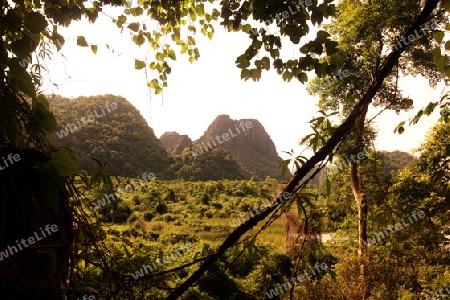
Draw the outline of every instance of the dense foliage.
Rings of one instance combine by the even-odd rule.
[[[55,115],[59,125],[51,140],[54,145],[61,146],[69,145],[76,155],[79,168],[93,173],[94,167],[102,167],[109,170],[114,174],[124,176],[137,176],[147,172],[152,172],[164,178],[168,176],[168,169],[171,163],[166,151],[154,134],[153,130],[148,126],[146,121],[139,113],[134,106],[125,99],[121,97],[110,95],[103,95],[70,99],[57,96],[50,97],[50,106]],[[113,103],[117,104],[116,109],[108,108]],[[101,166],[93,160],[100,162]],[[93,116],[89,121],[88,116]]]

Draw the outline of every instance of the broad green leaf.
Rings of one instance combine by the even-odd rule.
[[[192,21],[196,21],[197,14],[196,13],[195,8],[191,6],[189,9],[189,15]]]
[[[394,132],[395,134],[398,130],[399,134],[402,134],[404,130],[403,126],[405,125],[405,121],[401,121],[403,122],[400,122],[394,130]],[[401,133],[399,129],[402,128]]]
[[[250,24],[246,24],[242,26],[242,31],[246,33],[250,32],[251,28],[252,28]]]
[[[58,52],[61,49],[65,42],[65,40],[61,35],[57,34],[56,33],[53,37],[53,43],[56,47]]]
[[[35,88],[33,84],[32,78],[28,72],[26,72],[25,68],[21,66],[17,58],[12,58],[8,63],[10,80],[13,86],[27,95],[31,97],[35,97]]]
[[[139,46],[143,45],[145,43],[145,39],[143,34],[141,30],[139,33],[139,34],[133,36],[133,38],[132,38],[135,44]]]
[[[446,50],[450,50],[450,41],[447,41],[445,44],[445,48]]]
[[[96,46],[98,45],[91,45],[91,49],[94,54],[97,54],[98,47]]]
[[[425,109],[424,112],[425,115],[429,115],[433,112],[435,108],[438,104],[437,102],[430,102]]]
[[[314,53],[319,54],[317,55],[321,55],[323,52],[323,48],[322,44],[316,43],[314,45]]]
[[[437,67],[440,72],[445,73],[445,68],[448,63],[449,60],[447,56],[445,55],[441,55],[441,51],[439,47],[437,47],[432,50],[433,60],[435,63]]]
[[[163,61],[164,59],[164,54],[159,52],[157,54],[156,52],[155,58],[159,61]]]
[[[172,60],[176,60],[176,55],[175,51],[171,49],[171,50],[168,51],[168,57],[172,59]]]
[[[270,68],[270,59],[267,57],[263,57],[261,61],[262,68],[266,69],[267,70],[271,69]]]
[[[57,130],[57,123],[55,118],[53,114],[49,110],[49,105],[47,99],[42,95],[37,96],[39,97],[33,98],[32,102],[33,112],[34,121],[39,125],[39,127],[47,138],[49,138],[53,132]]]
[[[317,63],[315,66],[315,73],[316,73],[318,77],[322,77],[326,75],[326,66],[325,64]]]
[[[123,26],[122,25],[126,22],[127,18],[125,15],[121,15],[118,17],[117,24],[117,25],[119,28]]]
[[[89,46],[86,41],[84,37],[85,36],[78,36],[77,39],[77,45],[83,47],[87,47]]]
[[[283,74],[282,73],[282,78],[284,81],[291,82],[289,81],[293,78],[293,74],[290,72],[286,70],[285,70]]]
[[[135,32],[138,32],[140,28],[140,24],[136,22],[132,22],[134,23],[131,23],[126,27]]]
[[[279,167],[281,167],[282,171],[281,169],[282,173],[281,171],[282,175],[281,174],[282,178],[286,173],[288,166],[290,162],[290,159],[286,159],[288,160],[285,160],[281,163]]]
[[[326,52],[328,56],[330,56],[338,52],[337,45],[338,47],[338,43],[334,41],[326,41],[325,44]]]
[[[16,56],[21,59],[24,59],[30,56],[30,53],[34,50],[33,47],[32,43],[28,38],[25,38],[11,42],[10,47],[11,45],[11,49]]]
[[[325,43],[330,35],[328,32],[321,30],[320,29],[317,33],[315,42],[322,44]]]
[[[142,60],[135,59],[135,69],[139,70],[145,67],[145,62],[141,61]]]
[[[250,72],[249,70],[244,68],[244,69],[241,70],[241,79],[245,79],[245,82],[250,76]]]
[[[274,49],[270,50],[270,56],[273,58],[277,58],[281,55],[280,54],[278,49]]]
[[[204,4],[202,3],[198,4],[197,4],[195,8],[196,12],[198,16],[203,17],[205,15],[204,8]]]
[[[2,22],[6,23],[4,24],[9,24],[12,26],[8,26],[9,30],[12,32],[18,32],[21,30],[22,26],[22,16],[17,13],[14,9],[8,9],[6,14],[3,18]]]
[[[259,81],[261,77],[261,69],[252,69],[250,70],[251,74],[251,77],[253,81]]]
[[[130,11],[131,15],[134,16],[138,16],[142,15],[144,11],[143,8],[139,7],[135,7],[137,8],[131,8]]]
[[[63,177],[70,176],[74,174],[78,171],[76,158],[73,152],[66,148],[64,148],[59,151],[52,154],[52,158],[44,166],[51,168],[58,176]]]
[[[39,33],[43,31],[44,31],[48,24],[44,16],[40,14],[41,13],[35,11],[31,11],[27,16],[25,20],[25,24],[30,31],[34,33]]]
[[[439,43],[441,43],[445,35],[444,32],[440,31],[434,31],[433,34],[433,38]]]
[[[300,82],[305,83],[308,81],[308,77],[306,73],[302,72],[298,74],[297,77],[297,78]]]
[[[148,83],[148,86],[153,89],[154,89],[155,93],[156,94],[160,94],[162,92],[162,88],[160,87],[159,82],[155,79],[154,79]]]

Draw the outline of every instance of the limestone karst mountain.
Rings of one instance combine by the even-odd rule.
[[[167,132],[162,135],[161,135],[159,139],[160,141],[164,146],[169,154],[174,155],[178,155],[182,153],[184,149],[185,149],[192,146],[192,140],[186,135],[181,135],[176,132]]]
[[[181,135],[175,132],[166,132],[158,140],[153,131],[136,108],[123,97],[109,95],[69,98],[58,96],[49,96],[51,108],[55,115],[58,125],[57,131],[51,138],[52,144],[58,147],[69,146],[77,157],[79,168],[90,173],[100,164],[115,175],[135,177],[146,172],[151,172],[163,179],[177,178],[187,180],[249,179],[262,180],[269,176],[280,180],[281,171],[279,167],[282,160],[278,155],[274,144],[260,122],[254,119],[233,120],[227,115],[219,115],[210,125],[199,139],[193,142],[187,135]]]
[[[209,126],[202,136],[198,140],[194,141],[194,146],[200,147],[212,142],[214,140],[217,146],[222,148],[229,152],[242,168],[245,178],[263,179],[268,176],[279,179],[281,178],[281,170],[278,166],[282,163],[282,159],[278,156],[275,145],[261,123],[255,119],[249,119],[233,120],[227,115],[219,115]],[[230,136],[228,141],[224,141],[219,145],[217,139],[217,135],[223,139],[224,133]]]
[[[251,119],[233,120],[227,115],[219,115],[208,127],[204,133],[198,140],[194,141],[191,147],[186,147],[183,154],[185,157],[183,160],[184,165],[192,163],[191,168],[180,166],[184,170],[192,169],[202,173],[206,169],[213,167],[207,163],[211,160],[210,155],[221,155],[215,159],[223,161],[227,161],[227,153],[230,157],[230,161],[235,161],[239,167],[240,171],[233,169],[233,173],[242,173],[243,177],[247,179],[253,178],[256,180],[263,180],[267,175],[277,179],[281,179],[281,170],[279,166],[283,160],[278,155],[274,144],[262,125],[257,119]],[[167,150],[172,153],[174,150],[175,145],[181,145],[182,141],[182,136],[176,133],[170,132],[162,135],[160,139],[164,141]],[[198,160],[192,160],[187,158],[189,154]],[[188,176],[194,176],[191,171]],[[223,149],[219,152],[215,150]],[[223,168],[230,167],[224,165]],[[204,158],[208,155],[208,159]]]

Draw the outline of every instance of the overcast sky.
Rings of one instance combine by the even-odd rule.
[[[61,51],[53,56],[52,60],[47,62],[49,75],[43,88],[45,93],[53,93],[68,97],[108,94],[122,95],[136,107],[154,130],[157,137],[168,131],[175,131],[181,134],[187,134],[193,140],[199,138],[204,132],[209,124],[220,114],[228,114],[232,119],[253,118],[260,121],[276,145],[278,152],[294,149],[299,153],[298,140],[311,132],[308,122],[318,109],[315,105],[317,99],[308,95],[304,85],[294,79],[286,84],[274,70],[263,73],[262,79],[258,82],[244,81],[240,79],[240,71],[234,63],[237,56],[244,52],[250,40],[244,33],[228,33],[216,23],[215,28],[216,34],[211,41],[198,32],[196,39],[201,57],[191,66],[186,56],[177,53],[177,61],[171,62],[172,72],[168,81],[169,87],[165,89],[162,95],[150,95],[143,70],[134,70],[134,58],[145,60],[146,53],[151,58],[154,54],[146,43],[140,48],[132,43],[129,32],[125,29],[122,33],[108,17],[101,15],[95,26],[83,21],[73,23],[69,29],[58,30],[66,38],[66,43]],[[376,143],[378,150],[395,150],[410,151],[418,147],[424,139],[428,129],[438,119],[438,111],[431,117],[424,117],[418,125],[406,128],[406,132],[401,135],[392,133],[398,123],[412,116],[430,101],[437,101],[442,91],[443,85],[438,86],[437,90],[432,90],[424,79],[408,77],[401,79],[400,86],[414,101],[415,110],[397,115],[392,112],[385,112],[376,119],[376,125],[379,131]],[[88,43],[98,45],[98,51],[95,56],[90,49],[76,46],[76,38],[79,34],[85,36]],[[283,43],[284,54],[293,52],[294,48],[288,43]],[[375,115],[380,110],[370,107],[369,116]]]

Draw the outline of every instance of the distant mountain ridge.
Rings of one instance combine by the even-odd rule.
[[[282,163],[282,159],[278,156],[275,145],[260,122],[255,119],[249,119],[233,120],[227,115],[218,115],[212,122],[201,137],[193,142],[192,147],[187,147],[182,150],[187,151],[195,157],[200,157],[215,148],[222,148],[237,162],[245,179],[253,178],[257,180],[263,180],[267,175],[277,179],[281,179],[281,170],[278,166]],[[166,140],[168,136],[176,137],[175,133],[166,133],[160,137]],[[182,136],[178,135],[178,140],[172,142],[172,144],[180,144]],[[167,143],[166,149],[170,152],[174,149]]]
[[[232,120],[228,115],[220,115],[215,118],[200,138],[194,142],[186,135],[181,135],[175,132],[166,132],[158,139],[143,117],[135,107],[123,97],[111,95],[88,96],[68,99],[60,96],[49,96],[50,107],[56,118],[58,126],[57,131],[50,140],[55,147],[69,146],[74,152],[77,158],[79,169],[92,173],[94,169],[100,167],[110,171],[115,175],[133,177],[150,172],[162,179],[198,180],[247,179],[263,180],[269,176],[280,180],[281,170],[279,166],[283,160],[277,155],[275,145],[260,122],[255,119]]]

